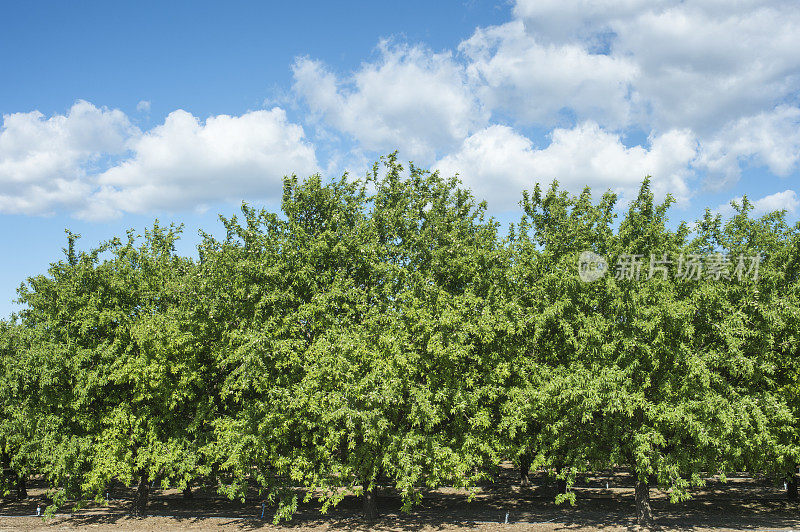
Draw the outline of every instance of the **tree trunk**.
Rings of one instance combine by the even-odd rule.
[[[556,490],[557,494],[567,494],[567,480],[563,478],[557,478],[562,473],[563,467],[561,466],[556,466]]]
[[[26,475],[19,475],[17,479],[16,490],[17,488],[17,498],[20,500],[26,499],[28,495],[27,490]]]
[[[793,472],[791,476],[786,483],[786,492],[788,501],[796,502],[798,499],[798,476]]]
[[[637,479],[635,486],[635,500],[637,519],[637,524],[642,527],[651,528],[654,524],[654,522],[650,505],[650,489],[648,483]]]
[[[133,512],[135,516],[144,517],[146,514],[150,485],[149,487],[148,476],[144,470],[139,473],[139,479],[133,506]]]
[[[365,485],[363,497],[363,509],[364,517],[367,522],[371,523],[378,517],[376,494],[377,488],[367,489]]]
[[[531,462],[531,456],[527,453],[523,453],[520,457],[520,481],[522,486],[528,486],[530,483],[529,478],[529,474]]]
[[[183,498],[186,499],[192,499],[193,497],[193,493],[191,487],[187,484],[182,493]]]

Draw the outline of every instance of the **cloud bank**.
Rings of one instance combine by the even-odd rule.
[[[644,176],[651,175],[657,195],[671,193],[684,205],[703,191],[732,189],[747,168],[762,168],[774,176],[796,176],[800,162],[800,31],[800,12],[793,1],[737,2],[690,0],[678,3],[661,0],[517,0],[506,23],[478,28],[451,50],[432,50],[425,45],[385,40],[378,43],[373,58],[344,73],[313,57],[299,57],[287,65],[291,78],[290,96],[299,106],[301,120],[292,122],[281,107],[256,110],[237,116],[198,117],[177,109],[154,128],[141,132],[124,113],[79,100],[64,114],[47,117],[37,111],[5,115],[0,133],[0,212],[30,214],[66,213],[83,218],[101,219],[136,212],[202,208],[215,202],[279,197],[282,175],[356,167],[380,154],[399,148],[401,158],[459,175],[495,210],[514,209],[522,189],[555,179],[575,191],[587,186],[631,196]],[[795,192],[788,190],[759,199],[761,206],[784,205],[791,213],[797,209]],[[138,112],[149,113],[150,101],[141,100]]]
[[[0,211],[9,213],[48,214],[61,210],[72,212],[77,218],[102,219],[117,217],[126,212],[141,213],[166,210],[197,209],[211,203],[247,199],[274,199],[280,195],[283,176],[295,173],[306,175],[319,171],[314,148],[306,139],[302,127],[289,121],[281,108],[248,112],[240,116],[218,115],[202,120],[181,109],[170,113],[163,123],[144,133],[135,128],[122,111],[103,109],[82,101],[76,103],[66,115],[56,115],[46,119],[38,112],[5,116],[0,137]]]

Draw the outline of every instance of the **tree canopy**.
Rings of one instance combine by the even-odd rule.
[[[145,513],[150,483],[181,488],[210,481],[231,498],[244,498],[254,489],[275,508],[275,521],[292,517],[301,499],[319,499],[324,511],[350,493],[363,496],[365,516],[374,518],[378,489],[396,489],[407,509],[420,501],[425,489],[446,485],[469,488],[491,480],[502,460],[549,472],[561,481],[557,501],[576,502],[569,488],[577,474],[625,466],[635,478],[639,521],[649,521],[649,488],[667,488],[673,501],[683,500],[710,475],[746,471],[787,480],[796,497],[795,471],[800,460],[800,283],[800,225],[790,226],[783,211],[753,218],[751,203],[744,197],[728,220],[708,211],[694,224],[669,222],[670,196],[658,204],[645,178],[637,197],[625,206],[610,191],[594,199],[588,188],[575,195],[554,184],[522,193],[522,218],[506,231],[458,181],[415,166],[404,168],[393,154],[381,159],[363,179],[285,178],[280,213],[243,204],[240,215],[221,219],[226,235],[221,240],[203,232],[196,258],[180,256],[174,247],[182,228],[159,225],[79,252],[79,236],[68,232],[64,255],[44,275],[32,276],[18,289],[23,311],[0,325],[0,442],[5,470],[3,489],[24,495],[26,477],[41,474],[51,487],[54,509],[66,500],[102,499],[117,483],[138,486],[134,511]],[[587,255],[601,267],[590,280],[582,275]]]

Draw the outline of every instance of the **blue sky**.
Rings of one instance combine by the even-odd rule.
[[[29,275],[43,272],[60,255],[66,227],[81,234],[84,248],[159,219],[187,224],[182,250],[190,254],[199,228],[218,232],[217,213],[233,213],[242,199],[275,207],[284,173],[361,174],[377,156],[399,148],[400,158],[461,176],[502,220],[513,219],[521,190],[557,178],[568,189],[611,189],[630,199],[643,175],[652,174],[654,191],[678,197],[673,218],[696,219],[706,206],[726,214],[726,203],[746,193],[761,212],[782,207],[797,221],[800,189],[800,15],[793,1],[758,2],[605,0],[496,2],[460,1],[353,2],[0,2],[0,114],[0,219],[4,257],[0,264],[0,315],[11,312],[16,287]]]

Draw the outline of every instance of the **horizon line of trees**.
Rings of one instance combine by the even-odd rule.
[[[553,186],[522,193],[523,218],[501,237],[498,224],[458,181],[411,165],[407,174],[393,153],[383,158],[364,179],[285,178],[281,214],[242,205],[241,215],[223,219],[225,239],[203,233],[197,260],[179,255],[174,248],[182,227],[154,225],[139,238],[133,231],[83,252],[77,249],[78,236],[69,232],[63,258],[51,265],[46,275],[30,276],[17,292],[24,309],[0,326],[0,445],[4,470],[3,489],[24,495],[27,477],[42,474],[50,487],[51,511],[69,500],[103,499],[112,483],[137,486],[134,512],[145,513],[150,483],[183,489],[211,480],[229,498],[242,498],[253,487],[275,508],[274,521],[291,518],[301,498],[321,500],[323,512],[350,492],[363,497],[365,517],[375,518],[378,481],[397,489],[406,510],[420,501],[424,489],[444,486],[470,487],[492,478],[502,460],[513,460],[523,471],[547,470],[559,480],[558,502],[575,501],[568,489],[578,474],[622,466],[634,474],[637,519],[650,524],[649,488],[666,487],[673,502],[685,500],[707,475],[744,471],[787,481],[789,497],[797,497],[797,467],[800,462],[800,224],[790,226],[781,210],[754,219],[746,197],[727,221],[707,210],[694,227],[684,223],[670,230],[667,217],[672,198],[656,204],[647,178],[635,199],[617,221],[617,196],[609,191],[596,200],[588,188],[576,196]],[[630,278],[609,273],[592,282],[580,281],[577,256],[587,249],[614,261],[635,254],[660,257],[711,255],[760,257],[758,276],[678,278],[672,274]]]

